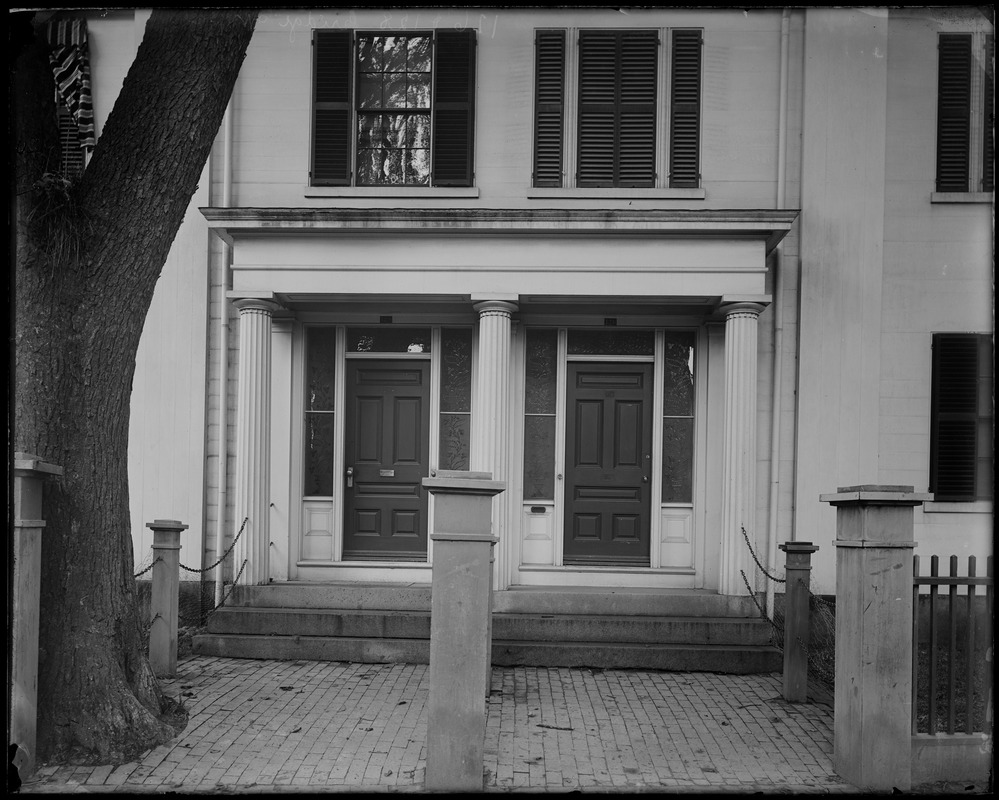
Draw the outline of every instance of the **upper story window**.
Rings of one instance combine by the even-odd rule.
[[[316,30],[313,39],[313,77],[312,144],[310,183],[315,186],[472,186],[474,178],[473,148],[474,140],[475,31],[440,30],[388,35],[378,32],[339,30]]]
[[[991,499],[993,495],[992,344],[991,336],[986,334],[941,333],[933,335],[929,490],[934,493],[936,501],[969,501]]]
[[[578,30],[572,38],[566,29],[536,31],[534,153],[533,183],[534,187],[647,187],[696,188],[700,186],[700,115],[702,31],[681,29],[668,32],[668,65],[663,65],[663,38],[659,29],[619,30]]]
[[[938,88],[936,190],[940,192],[989,192],[994,190],[994,170],[993,119],[994,115],[993,84],[994,36],[982,33],[941,33],[938,42]]]

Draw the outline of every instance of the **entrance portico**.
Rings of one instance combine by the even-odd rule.
[[[432,552],[376,559],[349,545],[347,439],[384,434],[383,423],[361,425],[346,411],[348,366],[381,359],[383,364],[422,361],[429,384],[425,406],[398,430],[426,425],[429,472],[442,467],[442,431],[464,414],[468,427],[468,469],[489,472],[511,488],[494,502],[497,589],[518,585],[693,587],[743,595],[742,528],[752,529],[755,510],[757,319],[769,300],[764,290],[768,253],[793,223],[795,212],[604,212],[350,211],[327,209],[205,209],[210,225],[234,246],[233,295],[243,308],[258,308],[248,298],[277,305],[292,319],[292,358],[261,344],[257,324],[240,343],[239,409],[267,409],[269,387],[292,385],[291,411],[257,414],[237,443],[237,485],[265,498],[279,524],[246,525],[247,552],[255,555],[251,583],[273,579],[429,582]],[[328,494],[310,495],[303,487],[304,431],[300,414],[306,377],[308,330],[329,330],[328,366],[336,398],[323,413],[330,430]],[[471,334],[471,394],[469,412],[445,410],[441,341],[463,329]],[[593,425],[618,427],[607,443],[619,449],[598,484],[569,471],[567,443]],[[551,412],[527,409],[524,397],[533,331],[552,331]],[[430,338],[423,352],[351,351],[352,331],[378,325],[426,329]],[[526,450],[540,430],[554,437],[544,461],[552,482],[551,498],[534,499],[525,484]],[[569,341],[593,330],[636,332],[650,341],[649,350],[607,349],[569,353]],[[689,355],[688,379],[697,404],[687,414],[672,411],[664,382],[679,363],[675,348]],[[691,446],[689,498],[670,495],[670,450],[678,435]],[[265,442],[290,440],[290,469],[271,474]],[[600,525],[632,556],[602,554]],[[429,510],[403,517],[415,535],[427,530]],[[590,388],[567,390],[567,376],[592,375]],[[594,556],[566,555],[566,531],[577,530],[576,549]],[[618,480],[634,455],[636,488]],[[288,553],[288,565],[267,565],[267,552]],[[636,497],[636,511],[614,511],[626,497]],[[596,417],[594,409],[613,394],[616,398]],[[640,392],[614,382],[644,383]],[[624,370],[607,370],[614,362],[632,365]],[[722,508],[717,520],[707,509]]]

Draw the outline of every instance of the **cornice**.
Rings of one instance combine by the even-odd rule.
[[[332,235],[398,235],[585,236],[590,235],[632,237],[762,239],[769,253],[783,238],[797,219],[799,210],[737,209],[706,210],[668,209],[640,210],[549,209],[447,209],[236,208],[206,207],[200,209],[210,229],[231,245],[240,239],[263,236]]]

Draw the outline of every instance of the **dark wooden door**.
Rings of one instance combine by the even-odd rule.
[[[344,560],[425,560],[427,552],[427,494],[422,489],[421,480],[428,475],[430,362],[422,360],[348,360],[346,364],[345,499]]]
[[[567,366],[567,421],[566,425],[564,563],[568,565],[603,565],[648,566],[650,562],[651,438],[652,430],[652,364],[628,364],[569,362]]]

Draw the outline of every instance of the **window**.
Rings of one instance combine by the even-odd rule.
[[[994,190],[993,97],[993,71],[994,39],[992,35],[964,33],[939,34],[936,191],[941,192],[990,192]]]
[[[930,460],[929,490],[934,493],[936,501],[968,501],[991,499],[993,439],[992,420],[992,365],[993,353],[991,336],[978,334],[935,334],[933,338]]]
[[[671,30],[669,37],[669,94],[660,85],[662,38],[658,29],[635,30],[579,30],[574,45],[565,30],[540,30],[536,32],[535,67],[534,187],[650,187],[695,188],[701,186],[699,153],[702,31],[698,30]],[[569,104],[567,64],[575,61],[575,104]],[[667,126],[668,161],[660,145],[663,121]],[[566,179],[569,161],[574,165],[571,180]],[[663,182],[659,176],[665,170],[668,174]]]
[[[472,186],[473,180],[475,31],[445,30],[407,33],[400,35],[339,30],[315,30],[312,49],[314,53],[311,184],[317,186]]]

